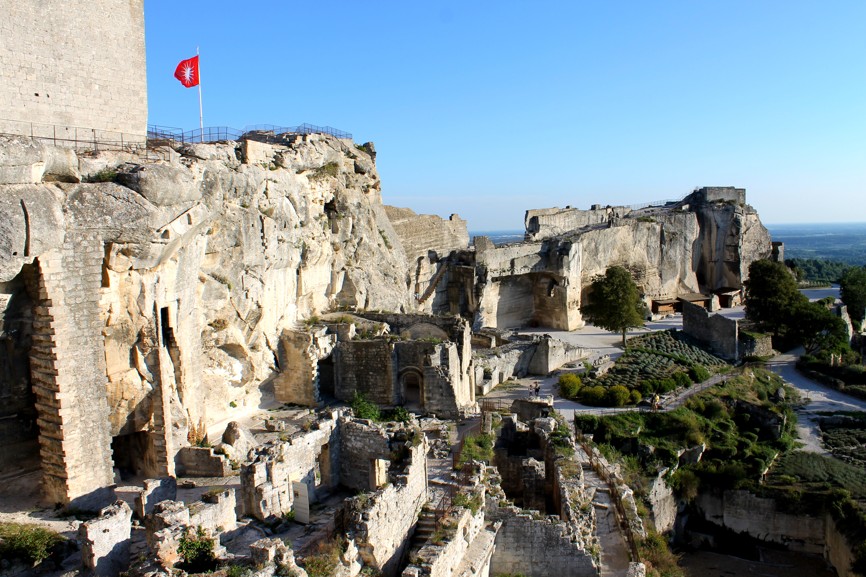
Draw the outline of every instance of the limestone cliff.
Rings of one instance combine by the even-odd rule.
[[[60,408],[57,425],[83,444],[48,449],[48,431],[42,431],[42,459],[85,451],[86,441],[136,444],[151,465],[146,474],[164,474],[178,445],[185,443],[188,423],[219,421],[237,405],[257,403],[261,382],[278,369],[277,353],[280,331],[327,310],[353,307],[403,312],[413,308],[406,256],[383,207],[372,145],[357,146],[348,141],[318,134],[288,137],[276,145],[250,140],[212,144],[168,145],[140,153],[78,153],[9,137],[0,142],[0,329],[8,344],[0,360],[4,374],[2,396],[16,398],[7,411],[31,420]],[[78,398],[84,387],[108,390],[107,401],[92,399],[93,411],[109,414],[104,431],[99,424],[73,424],[88,415]],[[69,470],[56,472],[62,485],[73,475]],[[85,376],[74,370],[75,363],[92,368]]]
[[[487,239],[475,239],[477,274],[473,288],[479,295],[479,303],[475,316],[475,327],[511,327],[531,324],[569,330],[583,326],[579,310],[592,279],[613,265],[622,266],[631,272],[649,306],[656,299],[674,299],[680,295],[739,289],[747,277],[749,265],[756,259],[771,257],[772,249],[769,233],[762,225],[755,210],[745,203],[745,190],[729,187],[707,187],[695,191],[680,201],[645,207],[593,207],[589,211],[572,208],[527,210],[525,242],[495,248]]]

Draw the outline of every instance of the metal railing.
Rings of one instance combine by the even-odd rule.
[[[663,207],[671,204],[675,204],[680,203],[683,199],[668,199],[664,200],[660,200],[630,205],[627,207],[633,210],[637,210],[650,207]]]
[[[266,124],[250,125],[240,129],[224,126],[205,127],[188,131],[184,131],[180,128],[155,125],[148,125],[148,140],[170,140],[182,143],[233,141],[243,138],[265,142],[277,142],[294,135],[324,134],[343,139],[352,139],[352,134],[329,126],[319,126],[306,123],[295,126],[281,126]]]
[[[72,148],[78,150],[112,150],[134,152],[139,152],[144,149],[147,141],[146,135],[82,127],[0,119],[0,134],[15,136],[22,136],[61,147]]]

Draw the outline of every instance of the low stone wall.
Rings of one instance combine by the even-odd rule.
[[[772,347],[772,340],[771,335],[767,334],[750,333],[741,331],[739,345],[741,358],[754,357],[768,357],[773,356],[775,352]]]
[[[135,514],[141,519],[152,512],[155,505],[161,501],[170,500],[175,500],[177,493],[177,483],[175,477],[168,477],[159,479],[148,479],[143,482],[144,486],[136,496],[135,501]]]
[[[529,367],[537,347],[537,343],[531,342],[518,342],[491,349],[486,349],[478,352],[473,356],[476,387],[477,394],[484,394],[499,384],[514,376],[522,377],[529,373]]]
[[[176,462],[179,475],[189,477],[217,477],[230,476],[232,472],[230,461],[225,455],[216,454],[212,447],[184,447],[177,452]]]
[[[587,357],[589,353],[584,349],[571,345],[557,339],[546,336],[538,342],[535,353],[532,358],[528,368],[529,374],[542,375],[546,375],[568,363],[574,362]]]
[[[221,489],[207,492],[202,496],[202,500],[189,505],[191,527],[201,527],[214,533],[219,533],[233,529],[237,523],[236,508],[236,498],[234,489]]]
[[[522,574],[528,577],[597,577],[599,573],[589,552],[582,549],[570,539],[564,523],[549,518],[537,519],[528,514],[511,510],[503,510],[495,516],[503,522],[496,538],[496,548],[492,556],[490,570],[492,574]]]

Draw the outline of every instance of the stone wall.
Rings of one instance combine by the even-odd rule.
[[[103,350],[99,298],[102,276],[102,241],[98,234],[91,232],[69,232],[60,248],[39,257],[36,315],[33,325],[33,346],[30,353],[31,376],[38,417],[44,495],[52,503],[72,504],[79,509],[99,509],[111,499],[109,487],[113,481],[109,412],[106,400],[105,356]]]
[[[340,422],[340,450],[342,457],[339,463],[340,481],[343,486],[358,491],[369,491],[378,488],[374,482],[376,461],[385,460],[390,461],[392,452],[397,449],[390,435],[382,428],[368,421],[342,418]]]
[[[728,318],[718,314],[712,314],[702,307],[682,300],[682,316],[684,333],[707,345],[714,354],[726,360],[736,361],[740,358],[739,343],[739,329],[737,320]]]
[[[394,380],[392,357],[392,345],[385,339],[357,340],[339,342],[335,348],[335,395],[338,400],[350,401],[356,392],[365,395],[369,400],[382,405],[393,405],[397,401],[396,388]]]
[[[496,527],[486,528],[484,508],[473,514],[470,510],[459,507],[441,522],[446,536],[443,543],[437,544],[428,541],[414,556],[415,562],[410,564],[402,573],[402,577],[486,577],[489,573],[489,563],[493,552],[496,533]]]
[[[216,454],[213,447],[199,447],[192,446],[181,448],[176,455],[177,471],[179,475],[187,477],[221,477],[231,475],[232,471],[229,459],[224,455]]]
[[[582,549],[570,539],[563,523],[548,518],[539,520],[529,514],[509,510],[494,516],[503,523],[497,534],[490,569],[491,574],[522,574],[528,577],[547,577],[553,575],[565,577],[597,577],[599,573],[589,552]]]
[[[305,406],[316,406],[320,400],[318,376],[318,361],[330,355],[336,343],[337,335],[325,335],[326,327],[320,327],[315,330],[284,330],[280,336],[279,357],[279,366],[284,369],[274,378],[274,393],[277,401]]]
[[[129,506],[123,501],[119,501],[114,504],[104,508],[100,511],[98,517],[84,522],[79,526],[78,537],[81,548],[82,565],[87,570],[91,570],[97,575],[116,575],[128,569],[132,526],[131,522],[132,512]]]
[[[499,384],[515,376],[521,378],[528,374],[530,365],[537,349],[537,343],[531,342],[514,342],[492,349],[477,350],[474,354],[474,361],[475,380],[478,394],[485,394]]]
[[[775,352],[772,347],[772,337],[768,334],[755,333],[740,331],[739,350],[741,358],[754,357],[768,357],[773,356]]]
[[[93,140],[94,132],[74,128],[94,129],[98,140],[120,141],[122,131],[125,141],[144,142],[147,128],[147,97],[143,0],[119,3],[111,0],[76,0],[48,3],[37,0],[3,1],[0,28],[0,91],[0,132],[30,135],[33,122],[33,134],[50,137],[56,134],[51,125],[60,125],[57,137]]]
[[[410,542],[410,537],[416,525],[419,512],[428,498],[426,460],[427,442],[422,440],[420,444],[407,447],[407,454],[400,472],[391,476],[392,482],[363,498],[355,497],[355,510],[348,533],[356,541],[360,555],[365,564],[379,570],[386,577],[397,575],[402,557]],[[358,441],[350,440],[359,430],[344,433],[344,439],[352,444],[343,446],[344,455],[348,455],[351,446],[358,447]],[[344,463],[351,460],[344,457]]]
[[[588,357],[588,352],[584,349],[550,337],[546,335],[538,341],[538,345],[529,365],[528,370],[529,374],[542,375],[546,375],[568,363],[571,363],[584,358]]]
[[[605,224],[612,218],[620,218],[630,213],[632,209],[623,206],[615,207],[608,206],[603,208],[594,208],[587,211],[569,207],[562,209],[556,208],[527,210],[525,216],[525,226],[527,240],[538,240],[560,235],[589,226]]]

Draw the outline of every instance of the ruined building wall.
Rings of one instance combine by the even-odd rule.
[[[703,307],[687,302],[682,302],[683,328],[684,333],[700,341],[710,347],[713,353],[727,360],[738,360],[740,355],[738,346],[739,336],[738,320],[730,319],[718,314],[711,314]]]
[[[396,390],[393,373],[392,352],[392,345],[385,339],[355,340],[338,343],[335,349],[335,395],[338,400],[350,401],[355,393],[363,394],[369,400],[381,405],[391,405],[396,403]]]
[[[527,210],[525,214],[525,227],[527,240],[539,240],[565,234],[569,232],[589,226],[605,224],[613,218],[622,218],[631,212],[631,208],[622,206],[612,207],[608,206],[603,208],[594,208],[587,211],[569,207],[562,209],[556,208]]]
[[[422,440],[421,444],[409,448],[406,460],[407,464],[400,473],[393,476],[393,482],[369,495],[366,507],[355,515],[348,536],[354,537],[365,565],[371,566],[382,572],[385,577],[392,577],[398,574],[399,566],[404,553],[411,543],[410,536],[415,527],[419,512],[428,498],[427,489],[426,453],[427,444]],[[346,455],[344,446],[344,461]]]
[[[528,577],[546,577],[552,575],[567,577],[598,577],[598,572],[588,551],[582,549],[570,539],[563,523],[552,523],[547,520],[536,520],[530,513],[519,513],[513,510],[503,508],[501,512],[488,516],[489,519],[502,521],[502,525],[496,537],[494,554],[491,559],[490,574],[522,574]]]
[[[292,482],[306,483],[310,502],[316,501],[316,489],[330,490],[341,482],[341,429],[339,412],[318,420],[315,429],[294,434],[288,441],[277,441],[257,448],[251,463],[242,465],[240,474],[241,482],[240,498],[243,505],[244,514],[263,520],[280,516],[293,510],[294,500]]]
[[[566,241],[551,240],[543,242],[532,242],[496,247],[486,238],[480,238],[476,240],[476,260],[480,276],[483,280],[481,284],[482,293],[475,319],[475,328],[489,327],[506,328],[531,325],[547,326],[564,330],[572,330],[583,325],[579,313],[581,256],[579,245]]]
[[[61,247],[39,256],[37,284],[38,299],[33,327],[34,344],[30,352],[31,380],[39,416],[39,437],[44,496],[51,503],[72,503],[83,508],[108,504],[107,489],[114,481],[110,448],[109,412],[105,392],[106,387],[105,362],[102,339],[97,336],[103,323],[100,317],[99,294],[102,277],[102,240],[96,232],[68,232]]]
[[[55,131],[42,125],[96,129],[96,138],[106,140],[120,140],[120,134],[107,135],[102,131],[123,132],[126,138],[143,142],[146,136],[147,114],[143,0],[120,2],[109,0],[69,0],[61,2],[45,2],[38,0],[1,0],[0,11],[3,15],[0,25],[0,126],[0,132],[31,135],[31,122],[38,124],[32,128],[35,135],[53,136]],[[59,129],[58,138],[73,138],[76,131]],[[79,131],[79,139],[92,140],[94,135],[88,131]]]

